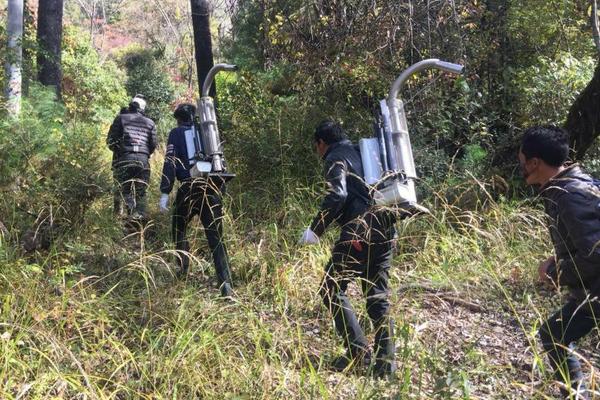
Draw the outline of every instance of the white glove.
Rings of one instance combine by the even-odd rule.
[[[159,209],[161,212],[165,212],[168,211],[169,208],[168,207],[169,195],[164,193],[162,193],[159,202]]]
[[[301,245],[305,245],[318,244],[320,241],[318,236],[309,228],[307,228],[303,233],[299,241],[300,246]]]

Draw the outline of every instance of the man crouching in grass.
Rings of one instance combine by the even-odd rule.
[[[539,277],[543,282],[569,287],[569,296],[562,308],[541,325],[539,333],[544,348],[555,373],[556,379],[567,384],[562,391],[566,398],[587,399],[580,362],[570,349],[572,344],[599,326],[600,313],[600,192],[590,175],[584,174],[578,165],[565,166],[568,155],[568,134],[562,129],[552,126],[537,126],[527,130],[524,135],[518,157],[523,175],[527,184],[538,186],[548,217],[548,225],[554,248],[555,254],[539,265]],[[595,333],[597,339],[600,335]]]

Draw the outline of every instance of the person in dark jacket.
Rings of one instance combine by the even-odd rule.
[[[114,166],[126,207],[128,215],[136,219],[142,218],[145,212],[145,196],[150,176],[149,158],[157,146],[157,137],[155,123],[143,114],[146,106],[146,102],[142,95],[136,95],[131,101],[126,113],[121,112],[112,123],[107,138],[107,145],[113,153]]]
[[[187,225],[194,216],[198,215],[203,225],[214,262],[219,286],[222,297],[229,297],[233,294],[228,255],[223,238],[223,217],[222,192],[224,184],[220,178],[200,177],[192,178],[190,170],[194,164],[189,162],[186,144],[186,132],[192,129],[195,106],[191,104],[180,104],[173,113],[179,125],[169,133],[167,148],[160,187],[161,197],[159,206],[162,212],[167,210],[168,198],[176,180],[180,181],[173,207],[172,224],[172,236],[179,254],[180,266],[180,275],[187,275],[190,261],[189,244],[186,238]]]
[[[346,354],[335,359],[332,365],[336,370],[369,365],[372,357],[367,340],[346,293],[347,286],[352,279],[358,278],[361,282],[363,292],[366,296],[367,312],[375,328],[374,356],[376,361],[371,371],[376,376],[391,375],[396,370],[392,322],[389,317],[388,284],[394,234],[394,218],[391,214],[374,208],[368,188],[363,180],[363,166],[358,148],[349,141],[340,125],[333,121],[324,121],[315,129],[314,144],[317,152],[324,161],[324,173],[328,189],[317,214],[309,227],[302,235],[300,244],[315,244],[331,223],[336,222],[341,228],[340,237],[333,246],[331,259],[325,267],[325,274],[320,291],[324,304],[332,313],[336,329],[342,338],[347,349]]]
[[[120,216],[123,214],[123,199],[121,195],[121,187],[119,181],[117,166],[118,160],[118,152],[112,151],[111,169],[113,174],[113,211],[115,215]],[[129,111],[129,107],[122,107],[119,114],[124,114]]]
[[[524,135],[519,155],[522,172],[528,184],[538,186],[544,203],[555,254],[540,264],[538,271],[541,281],[551,284],[569,287],[569,297],[562,309],[548,319],[541,327],[539,334],[557,378],[573,388],[583,392],[583,377],[579,360],[569,349],[573,343],[587,335],[599,325],[600,317],[600,240],[600,192],[589,175],[584,174],[578,165],[565,166],[568,155],[568,134],[562,129],[552,126],[537,126],[527,130]]]

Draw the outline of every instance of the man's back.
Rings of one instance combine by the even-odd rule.
[[[185,122],[170,131],[168,138],[167,146],[160,187],[161,193],[170,193],[173,187],[176,178],[181,182],[191,178],[190,169],[192,165],[188,158],[188,149],[187,151],[185,132],[192,128],[192,122]]]
[[[589,175],[583,173],[578,166],[574,165],[567,168],[548,182],[542,190],[546,212],[549,218],[549,229],[558,262],[561,275],[560,282],[572,288],[590,287],[600,279],[600,192]]]
[[[312,228],[319,236],[331,222],[336,221],[342,226],[363,214],[369,207],[371,203],[368,189],[363,179],[363,169],[360,154],[354,145],[348,139],[331,144],[324,156],[324,173],[328,187],[328,191],[321,205],[322,214],[313,221]]]
[[[113,153],[113,159],[116,175],[129,215],[136,217],[143,216],[145,209],[145,193],[150,177],[149,157],[157,147],[156,127],[152,120],[144,116],[139,103],[146,104],[136,96],[126,111],[122,110],[112,123],[107,138],[107,145]]]
[[[126,152],[143,153],[148,155],[152,154],[156,147],[156,131],[154,122],[149,118],[138,112],[131,112],[120,115],[123,133],[121,147],[121,151]]]

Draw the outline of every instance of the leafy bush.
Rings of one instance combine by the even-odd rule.
[[[569,108],[579,93],[591,80],[596,63],[596,57],[587,57],[579,59],[568,53],[562,53],[553,58],[540,56],[534,65],[516,73],[516,82],[522,89],[523,94],[516,108],[523,123],[551,123],[556,124],[564,121],[568,113]]]
[[[234,191],[238,191],[252,199],[261,199],[256,211],[265,211],[271,203],[281,205],[289,186],[313,177],[318,167],[317,157],[312,154],[310,135],[315,126],[306,124],[307,119],[311,123],[315,120],[306,117],[311,114],[311,108],[298,96],[275,96],[269,90],[269,80],[257,75],[241,73],[237,78],[223,75],[217,76],[219,125],[229,169],[238,175],[232,186]]]
[[[174,91],[173,84],[160,61],[161,53],[150,49],[142,48],[134,45],[124,50],[120,56],[120,62],[125,68],[127,72],[127,80],[125,86],[130,98],[139,93],[145,95],[147,102],[146,114],[151,118],[155,120],[160,120],[161,116],[169,113],[169,107],[174,99]]]
[[[123,104],[126,104],[126,94],[123,84],[125,77],[118,69],[116,64],[109,60],[102,61],[99,55],[79,29],[72,27],[65,27],[63,41],[62,65],[63,69],[63,100],[70,116],[80,120],[96,122],[110,120]]]
[[[104,135],[100,132],[97,123],[65,122],[65,107],[56,101],[52,90],[33,84],[30,97],[24,99],[21,117],[18,121],[1,121],[0,126],[0,156],[3,161],[0,165],[0,183],[2,190],[1,215],[13,216],[14,220],[7,223],[23,228],[27,226],[36,218],[42,214],[74,222],[81,218],[92,201],[102,194],[111,190],[111,183],[108,165],[104,148]]]

